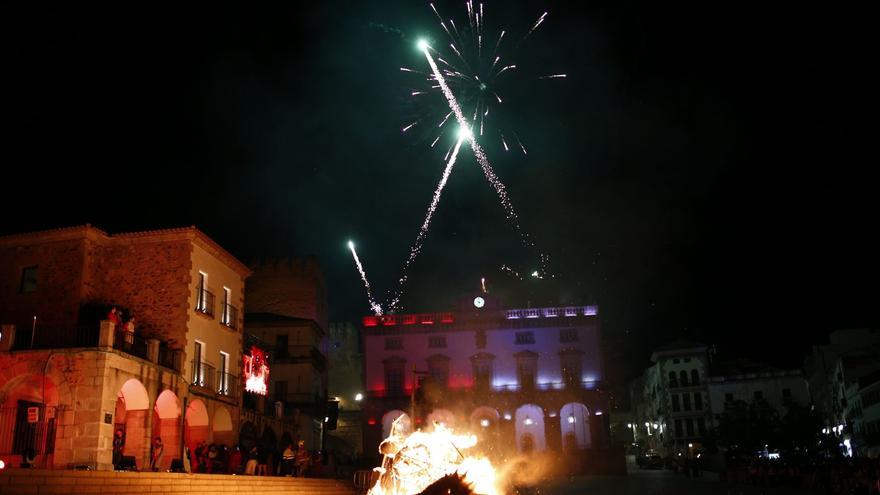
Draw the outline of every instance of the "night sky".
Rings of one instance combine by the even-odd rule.
[[[486,2],[488,31],[504,26],[521,36],[545,9],[551,12],[542,27],[510,54],[523,71],[511,80],[502,124],[517,131],[530,154],[505,153],[495,141],[484,142],[489,159],[507,186],[523,226],[551,258],[556,279],[518,281],[498,271],[502,263],[531,270],[535,255],[520,245],[470,151],[462,150],[403,300],[408,311],[445,310],[486,275],[490,289],[515,304],[598,303],[615,380],[625,380],[644,365],[652,347],[683,336],[716,344],[722,356],[743,355],[781,365],[799,365],[803,352],[831,329],[880,324],[880,197],[873,170],[877,165],[877,18],[856,6],[814,7],[796,1],[789,6],[651,2],[504,2]],[[437,92],[418,104],[408,97],[414,84],[398,67],[426,68],[414,41],[423,35],[442,43],[442,32],[426,2],[287,2],[285,6],[239,6],[114,2],[103,5],[0,2],[0,77],[4,211],[0,234],[90,223],[110,232],[196,225],[244,261],[261,256],[317,255],[327,276],[332,319],[354,319],[370,311],[345,242],[353,239],[377,294],[392,291],[443,168],[444,145],[432,150],[424,129],[400,133],[417,112],[446,104]],[[442,14],[465,20],[464,2],[436,3]],[[566,81],[536,80],[528,74],[567,72]]]

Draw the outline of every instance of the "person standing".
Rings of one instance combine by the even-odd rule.
[[[134,346],[135,324],[135,320],[134,316],[130,316],[123,326],[124,350],[130,352]]]
[[[256,471],[258,460],[259,455],[257,447],[255,443],[248,452],[246,466],[244,475],[254,475]]]
[[[150,471],[158,471],[159,467],[162,457],[164,448],[163,443],[161,437],[156,436],[152,444],[151,448],[151,452]]]
[[[295,471],[294,462],[295,464],[295,451],[292,443],[288,443],[288,444],[282,454],[282,476],[292,476]]]
[[[305,442],[303,440],[299,440],[297,447],[297,451],[295,456],[296,472],[296,477],[304,477],[310,463],[311,458],[309,453],[305,446]]]
[[[120,326],[121,321],[120,314],[115,306],[111,308],[111,309],[107,316],[107,320],[114,324],[114,330],[118,330]]]
[[[114,469],[118,469],[121,464],[124,445],[124,437],[122,429],[118,428],[114,434],[113,445],[113,453],[112,460],[114,467]]]

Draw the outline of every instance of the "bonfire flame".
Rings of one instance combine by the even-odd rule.
[[[380,475],[375,485],[369,490],[368,495],[417,495],[424,491],[428,486],[446,476],[456,474],[469,484],[474,493],[482,495],[498,495],[495,485],[497,472],[489,460],[479,455],[470,455],[469,451],[478,443],[475,435],[457,435],[440,423],[434,423],[434,431],[429,433],[419,431],[409,434],[407,424],[399,422],[400,417],[393,423],[389,437],[380,444],[380,452],[384,455],[383,466],[375,469]]]

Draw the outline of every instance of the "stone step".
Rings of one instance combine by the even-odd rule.
[[[266,494],[271,493],[282,493],[290,495],[352,495],[356,493],[350,484],[338,480],[305,478],[192,474],[146,472],[142,473],[101,471],[23,470],[13,469],[0,472],[0,494],[78,494],[82,493],[119,494],[145,493],[156,494],[199,494],[214,495],[233,492]]]

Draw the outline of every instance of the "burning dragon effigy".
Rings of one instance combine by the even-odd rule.
[[[380,475],[367,495],[431,495],[435,493],[498,495],[496,487],[496,470],[488,459],[478,454],[470,454],[477,443],[476,435],[459,435],[435,422],[433,432],[418,431],[410,433],[406,425],[398,418],[392,425],[389,437],[380,444],[380,451],[383,455],[383,465],[373,470]]]

